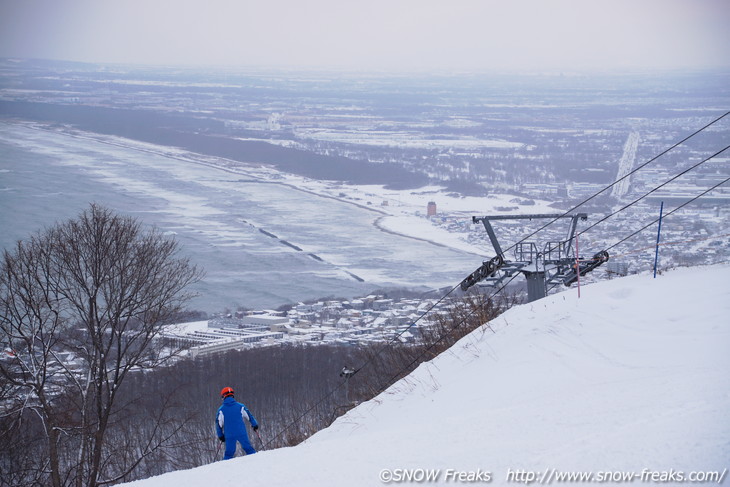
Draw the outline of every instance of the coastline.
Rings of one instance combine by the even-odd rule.
[[[332,183],[325,181],[313,180],[284,172],[256,163],[246,163],[206,154],[201,154],[174,147],[160,146],[127,138],[68,128],[64,129],[44,123],[23,121],[0,120],[0,123],[12,126],[19,126],[33,130],[104,144],[128,150],[141,152],[182,162],[204,166],[232,174],[249,177],[251,183],[278,185],[321,198],[325,198],[356,207],[379,215],[373,222],[373,226],[382,232],[427,243],[454,251],[477,255],[482,255],[471,249],[465,249],[463,245],[451,245],[445,241],[438,241],[427,237],[422,233],[413,231],[413,226],[406,227],[411,232],[397,231],[382,224],[383,218],[403,216],[403,212],[388,211],[359,202],[353,198],[364,199],[351,193],[362,187],[357,185],[347,188],[350,197],[342,197],[323,191],[323,187]]]

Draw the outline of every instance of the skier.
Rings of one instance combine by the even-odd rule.
[[[259,427],[255,418],[245,405],[236,401],[234,397],[234,390],[230,387],[224,387],[221,391],[221,397],[223,402],[217,412],[215,423],[217,435],[220,441],[226,444],[224,460],[230,459],[235,456],[237,442],[239,442],[246,454],[252,454],[256,453],[249,440],[244,420],[248,420],[255,432]]]

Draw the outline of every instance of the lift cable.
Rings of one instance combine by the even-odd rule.
[[[639,166],[625,175],[564,213],[508,248],[507,251],[518,245],[564,216],[570,213],[612,187],[621,181],[629,177],[660,157],[666,154],[688,140],[729,115],[730,111],[725,113],[649,160]],[[613,212],[580,232],[576,236],[581,235],[619,212],[623,211],[675,180],[728,150],[730,146],[726,147],[679,173],[668,180],[652,189],[632,202]],[[667,217],[679,209],[726,182],[725,180],[685,203],[666,215]],[[619,242],[607,248],[604,252],[631,238],[658,221],[658,218],[637,232],[635,232]],[[516,277],[514,275],[506,284],[490,296],[490,298],[498,293]],[[421,358],[422,353],[408,365],[408,367]],[[461,325],[463,321],[458,323],[452,330]],[[446,296],[452,293],[455,288],[452,288]],[[432,306],[419,320],[433,308]],[[393,377],[396,377],[403,371],[401,371]],[[432,348],[433,344],[424,353]]]
[[[665,214],[662,218],[665,218],[679,210],[722,185],[730,181],[730,176],[722,181],[707,189],[706,190]],[[611,245],[605,249],[607,251],[617,246],[633,237],[658,222],[659,218],[657,217],[649,223],[644,226],[640,229],[634,232],[625,238]]]
[[[261,442],[266,450],[276,439],[280,437],[293,426],[301,422],[301,420],[335,394],[345,383],[345,381],[340,381],[315,403],[283,427],[277,434],[269,438],[265,444]]]
[[[703,238],[661,243],[615,255],[613,256],[616,257],[638,253],[650,249],[654,249],[658,246],[672,245],[690,243],[715,239],[722,237],[730,236],[730,234],[721,234]],[[724,180],[705,190],[696,196],[685,202],[681,205],[662,216],[663,219],[667,217],[710,192],[730,181],[730,176]],[[628,236],[605,249],[605,251],[611,250],[626,241],[632,238],[658,222],[660,218],[656,218]],[[595,259],[580,259],[580,262],[589,262]],[[560,284],[554,284],[548,289],[551,290]]]
[[[566,215],[590,201],[628,177],[634,174],[646,166],[721,120],[730,114],[730,110],[712,121],[639,166],[575,206],[509,247],[504,251],[506,252],[533,236]],[[453,287],[426,310],[415,320],[388,341],[349,376],[351,377],[368,365],[388,347],[398,339],[407,331],[415,325],[456,290],[460,285],[460,283]],[[294,425],[336,393],[350,378],[341,381],[327,393],[317,402],[288,424],[277,434],[266,443],[267,447],[275,439],[281,436]],[[469,314],[451,328],[448,332],[443,334],[423,351],[405,367],[400,369],[388,382],[389,384],[431,350],[435,345],[441,341],[451,332],[463,324],[474,313],[473,309]],[[729,178],[709,189],[666,215],[667,216],[728,181]],[[613,245],[606,250],[610,249],[634,236],[658,221],[657,219],[645,226],[645,227]],[[490,299],[502,291],[516,278],[517,273],[502,286],[488,297]],[[382,392],[385,388],[381,388],[378,393]]]
[[[288,424],[277,434],[270,439],[266,444],[267,447],[275,439],[281,436],[295,424],[331,397],[345,384],[347,380],[369,364],[377,357],[389,346],[428,314],[460,286],[457,284],[426,310],[415,320],[405,328],[395,335],[384,344],[360,366],[353,371],[345,380],[341,381],[332,388],[317,402]]]
[[[730,114],[730,111],[723,114],[671,146],[652,158],[638,166],[625,175],[619,178],[612,183],[592,195],[542,226],[506,249],[503,253],[509,251],[554,223],[559,219],[564,217],[600,195],[625,179],[631,176],[648,165],[705,130],[718,122]]]
[[[607,215],[576,234],[576,236],[582,235],[589,230],[613,216],[625,210],[663,187],[696,168],[721,154],[729,149],[730,149],[730,144],[719,151],[677,174],[663,183],[655,187],[641,196],[617,210]]]
[[[393,383],[400,376],[423,358],[428,352],[445,338],[467,321],[476,311],[476,309],[472,309],[464,317],[445,332],[440,335],[437,340],[436,340],[421,351],[422,352],[394,374],[391,377],[386,383],[386,386],[378,390],[378,395]],[[519,274],[515,274],[503,285],[493,293],[487,297],[487,300],[491,299],[506,288],[517,276]]]
[[[601,194],[625,179],[634,174],[646,166],[690,139],[721,120],[730,114],[730,110],[673,145],[631,171],[559,216],[555,218],[540,228],[506,249],[504,253],[510,250],[555,222]],[[452,288],[415,320],[385,344],[369,359],[354,371],[354,375],[371,362],[373,358],[379,356],[382,351],[398,339],[457,289],[461,285],[458,284]],[[655,188],[640,198],[642,199],[675,179],[728,149],[730,145],[715,154],[676,176],[670,180]],[[614,214],[624,210],[635,203],[634,202],[614,213]],[[613,215],[612,214],[600,221],[602,221]],[[590,229],[598,223],[589,226]],[[587,229],[578,234],[584,233]]]
[[[426,310],[416,319],[398,333],[393,336],[389,341],[384,344],[360,366],[354,370],[353,375],[357,373],[362,369],[372,362],[372,360],[378,356],[388,347],[402,336],[405,332],[409,330],[449,296],[458,288],[460,284],[455,285],[449,291],[440,298]]]
[[[476,310],[472,310],[460,321],[450,328],[447,332],[442,334],[436,341],[427,347],[415,358],[395,374],[391,378],[387,383],[390,384],[399,376],[417,362],[437,344],[452,332],[463,324]],[[724,180],[707,189],[666,214],[663,218],[665,218],[678,210],[691,203],[722,185],[730,181],[730,176]],[[642,231],[658,222],[659,218],[655,219],[641,229],[633,233],[616,243],[608,247],[607,251],[632,238]],[[489,300],[506,288],[517,275],[517,273],[511,277],[509,281],[489,296]],[[716,154],[705,160],[708,160],[718,155]],[[720,153],[727,149],[727,147],[719,152]],[[726,233],[724,236],[730,235]],[[383,390],[382,388],[379,393]]]
[[[382,392],[388,387],[401,375],[421,359],[435,346],[455,330],[465,323],[467,319],[471,317],[476,310],[471,310],[464,318],[454,324],[450,329],[443,333],[417,356],[391,376],[384,387],[380,387],[376,395]],[[337,384],[318,401],[284,427],[264,445],[266,447],[296,424],[331,397],[346,384],[349,377]],[[406,328],[392,338],[362,365],[354,371],[357,372],[372,362],[373,358],[381,354],[385,348],[429,313],[441,302],[449,296],[459,286],[456,285]],[[663,218],[667,217],[722,185],[730,181],[730,176],[724,180],[707,189],[666,214]],[[658,217],[645,226],[605,249],[607,251],[634,237],[659,221]],[[488,299],[492,298],[504,290],[518,275],[514,274],[503,286],[491,293]]]

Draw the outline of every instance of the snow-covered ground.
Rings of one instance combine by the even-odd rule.
[[[492,486],[513,483],[558,483],[558,475],[581,472],[619,484],[618,477],[634,474],[633,484],[674,484],[662,481],[717,472],[725,477],[730,466],[730,356],[727,349],[730,344],[730,265],[676,269],[655,278],[646,273],[582,287],[580,299],[574,289],[511,309],[485,327],[464,338],[449,351],[426,364],[376,398],[357,407],[298,447],[274,450],[128,484],[135,487],[191,486],[378,486],[390,481],[409,484],[402,476],[434,474],[436,481],[419,483],[446,485],[481,483],[490,478]],[[265,439],[279,433],[273,425],[262,425],[260,432]]]

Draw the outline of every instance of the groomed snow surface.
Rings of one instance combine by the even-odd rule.
[[[715,471],[722,472],[730,466],[730,265],[676,269],[657,276],[641,274],[582,287],[580,299],[575,288],[533,303],[515,307],[390,388],[375,399],[359,406],[299,446],[270,451],[127,484],[137,487],[187,486],[384,486],[380,477],[402,479],[403,468],[422,476],[417,469],[438,471],[436,481],[420,483],[447,485],[484,483],[487,471],[492,485],[551,482],[562,472],[637,473],[633,485],[668,483],[649,480],[651,475]],[[448,469],[473,473],[460,479],[447,475]],[[261,426],[262,437],[278,433],[271,425]]]

